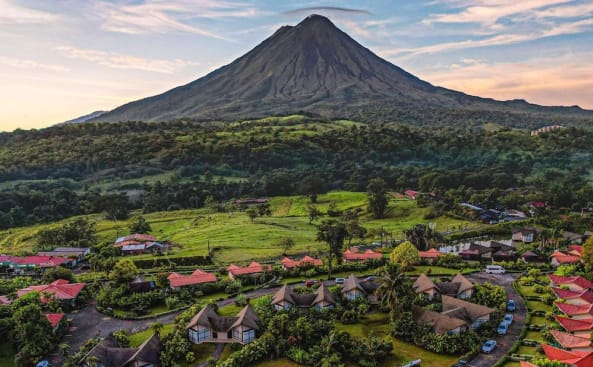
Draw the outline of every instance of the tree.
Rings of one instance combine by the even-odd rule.
[[[540,367],[568,367],[568,364],[558,361],[554,360],[550,360],[546,358],[540,357],[535,357],[530,360],[530,362],[534,365]]]
[[[419,250],[423,251],[433,247],[444,239],[441,234],[435,231],[425,224],[417,224],[408,230],[404,230],[404,234],[407,240],[413,243]]]
[[[130,342],[129,333],[128,331],[124,329],[120,329],[113,332],[112,334],[118,344],[120,348],[126,348],[130,347]]]
[[[251,221],[251,223],[254,223],[255,218],[257,218],[258,214],[258,212],[253,208],[249,208],[245,211]]]
[[[132,219],[129,226],[130,233],[147,234],[149,234],[152,230],[151,226],[150,225],[143,216],[137,216],[133,218]]]
[[[74,278],[72,270],[60,266],[52,268],[46,270],[43,275],[42,280],[43,283],[50,283],[56,280],[60,279],[64,279],[73,282]]]
[[[261,203],[263,204],[259,204],[256,206],[257,210],[257,214],[262,217],[265,216],[270,216],[272,215],[271,208],[269,203]]]
[[[375,178],[370,180],[367,186],[367,195],[368,209],[376,219],[381,218],[385,215],[385,212],[388,204],[387,189],[386,184],[384,180],[380,178]]]
[[[102,195],[101,200],[101,209],[105,212],[106,218],[113,221],[124,220],[128,218],[130,210],[130,205],[128,197],[126,193],[117,193],[113,194],[108,194]]]
[[[161,331],[163,330],[164,326],[163,324],[157,321],[156,321],[149,324],[150,329],[152,330],[154,334],[159,335],[160,335]]]
[[[390,257],[391,262],[395,263],[400,265],[403,271],[407,271],[413,265],[419,262],[420,258],[418,249],[409,241],[405,241],[399,245],[391,252]]]
[[[331,279],[333,256],[335,255],[339,263],[341,263],[341,252],[343,247],[346,234],[346,230],[344,224],[334,219],[328,219],[330,220],[325,220],[319,225],[316,240],[320,242],[325,242],[328,246],[328,279]]]
[[[322,215],[321,211],[318,210],[316,206],[312,205],[308,205],[307,210],[308,212],[309,224],[312,224],[312,222],[320,218]]]
[[[297,188],[297,192],[302,195],[307,195],[310,199],[311,203],[317,203],[317,199],[319,194],[323,192],[324,188],[324,181],[320,178],[318,174],[314,174],[306,177],[300,182]]]
[[[279,247],[283,249],[283,255],[286,255],[287,251],[291,249],[295,245],[295,241],[291,238],[290,237],[286,237],[284,238],[283,238],[276,243],[272,244],[275,246]]]
[[[410,295],[410,287],[406,282],[405,275],[402,268],[397,264],[390,263],[386,265],[383,270],[379,279],[380,285],[376,293],[380,295],[380,304],[385,309],[389,309],[392,319],[397,315],[399,315],[403,308],[402,302],[402,298]]]
[[[354,210],[348,210],[343,213],[342,220],[346,228],[347,233],[348,245],[352,244],[351,243],[352,239],[357,238],[363,240],[367,232],[366,228],[360,225],[359,220],[359,213]]]
[[[37,238],[36,249],[39,250],[52,250],[58,246],[81,247],[92,247],[97,243],[96,234],[96,224],[85,218],[79,218],[71,222],[65,224],[60,228],[41,230],[37,233],[36,240]]]
[[[129,259],[120,259],[115,265],[109,274],[109,278],[119,284],[129,283],[137,277],[138,270],[134,262]]]
[[[18,366],[29,366],[54,349],[54,338],[51,326],[48,320],[42,313],[40,295],[36,292],[32,292],[16,301],[13,306],[14,312],[12,318],[13,329],[12,332],[12,339],[16,346],[18,351],[15,360]]]
[[[590,237],[584,244],[582,249],[581,260],[583,262],[585,270],[590,278],[593,277],[593,237]]]

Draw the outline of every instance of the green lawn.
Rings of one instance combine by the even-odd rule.
[[[0,342],[0,366],[5,367],[12,367],[16,366],[15,361],[14,363],[15,351],[12,345],[13,344],[8,341],[4,341]]]
[[[130,343],[132,347],[136,347],[140,345],[144,342],[151,336],[153,335],[153,331],[149,328],[145,330],[131,335],[130,336]],[[161,336],[167,335],[173,331],[174,326],[173,322],[169,324],[165,324],[161,332]]]
[[[386,337],[391,338],[394,347],[391,356],[381,365],[387,367],[396,366],[410,360],[422,359],[422,367],[449,367],[457,360],[456,356],[443,355],[427,351],[412,344],[404,342],[390,336],[390,324],[388,321],[388,315],[381,313],[374,313],[368,315],[356,324],[343,324],[336,321],[336,329],[347,332],[354,337],[367,337],[372,330],[378,337]]]

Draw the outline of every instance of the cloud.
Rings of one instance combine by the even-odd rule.
[[[116,4],[108,2],[101,2],[97,4],[95,13],[102,19],[102,29],[113,32],[133,34],[165,33],[173,31],[178,31],[192,33],[207,37],[229,41],[231,41],[222,35],[195,24],[197,19],[242,18],[259,16],[266,14],[246,4],[223,1],[206,0],[197,2],[186,0],[169,1],[155,0],[145,0],[135,4]]]
[[[120,69],[130,69],[170,74],[174,73],[179,70],[188,66],[195,66],[200,65],[197,63],[178,59],[168,60],[161,60],[147,59],[134,56],[102,51],[98,50],[84,49],[68,46],[61,46],[54,49],[60,52],[71,58],[88,61],[111,68]]]
[[[64,72],[69,70],[61,65],[56,65],[41,63],[33,60],[13,58],[11,57],[0,56],[0,65],[21,69],[40,70],[58,72]]]
[[[52,23],[58,20],[59,16],[51,13],[33,9],[18,5],[9,0],[0,0],[0,24],[47,24]]]
[[[343,7],[325,6],[319,6],[315,7],[305,7],[283,12],[284,15],[298,15],[303,13],[326,12],[340,13],[357,14],[372,15],[372,13],[366,10],[362,9],[347,8]]]

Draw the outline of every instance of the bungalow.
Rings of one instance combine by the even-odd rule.
[[[149,339],[136,348],[120,348],[115,338],[111,335],[104,339],[86,354],[79,363],[79,367],[156,367],[160,365],[160,355],[163,348],[162,342],[157,334],[153,334]]]
[[[155,281],[150,280],[146,280],[143,276],[139,275],[130,283],[130,291],[134,292],[135,293],[143,292],[147,292],[152,290],[156,288],[156,286]]]
[[[272,304],[276,310],[287,310],[293,307],[304,308],[309,308],[313,307],[318,310],[329,308],[333,308],[335,306],[336,302],[328,288],[326,288],[323,284],[313,293],[299,294],[295,293],[293,287],[289,288],[288,285],[284,285],[273,297]]]
[[[206,283],[212,283],[217,281],[215,274],[204,271],[200,269],[196,269],[191,275],[182,275],[174,272],[169,275],[168,278],[171,289],[176,291],[181,289],[182,287],[198,285]]]
[[[65,314],[63,313],[49,313],[45,315],[49,322],[51,326],[54,333],[57,332],[60,327],[61,323],[65,316]]]
[[[370,249],[360,253],[356,247],[353,247],[346,250],[343,254],[343,258],[345,263],[352,262],[364,261],[373,260],[379,260],[383,258],[382,254],[376,252]]]
[[[273,270],[270,265],[264,266],[254,261],[246,267],[242,267],[232,264],[227,267],[229,278],[232,280],[236,279],[237,276],[251,275],[264,273],[264,272]]]
[[[555,316],[555,319],[564,330],[576,336],[585,338],[590,339],[591,335],[593,332],[593,319],[587,319],[577,320],[566,317],[559,316]]]
[[[90,248],[61,247],[60,247],[58,247],[51,251],[42,251],[37,253],[38,256],[48,256],[57,257],[74,258],[78,261],[82,261],[87,256],[90,254],[91,250]]]
[[[21,257],[9,256],[4,258],[3,264],[8,262],[8,267],[13,269],[17,273],[22,273],[28,270],[31,270],[39,268],[45,269],[46,268],[54,268],[60,266],[69,267],[73,267],[76,262],[75,260],[62,257],[46,256],[31,256]]]
[[[550,256],[551,260],[551,264],[553,267],[557,267],[561,265],[565,265],[578,264],[580,261],[580,255],[576,255],[568,253],[563,252],[556,250]]]
[[[562,236],[564,238],[568,240],[573,244],[581,244],[584,236],[576,233],[565,231],[563,231]]]
[[[436,249],[432,248],[426,251],[419,251],[419,255],[422,261],[423,260],[434,264],[438,259],[440,257],[446,253],[444,253],[439,251]]]
[[[218,315],[212,306],[206,305],[202,310],[191,319],[187,326],[190,342],[195,344],[208,343],[234,343],[246,344],[256,339],[256,331],[259,330],[259,318],[249,305],[245,306],[236,317],[222,316]]]
[[[474,284],[461,274],[457,274],[451,282],[439,282],[435,283],[429,278],[425,274],[421,274],[416,280],[412,286],[416,294],[426,294],[430,300],[437,294],[441,294],[462,299],[468,299],[472,296],[474,288]]]
[[[551,329],[550,333],[552,336],[561,347],[569,351],[573,351],[592,352],[593,350],[591,346],[591,340],[588,338],[577,336],[571,334],[556,330]]]
[[[536,232],[537,231],[533,228],[529,228],[525,227],[526,228],[513,228],[512,231],[512,239],[513,241],[517,241],[525,243],[533,243]]]
[[[588,289],[593,291],[593,283],[585,278],[581,276],[561,276],[550,274],[548,274],[548,279],[549,277],[551,283],[551,287],[567,286],[569,290],[574,291],[583,291]]]
[[[568,351],[545,344],[541,344],[541,346],[547,359],[554,361],[558,361],[566,364],[572,367],[589,367],[593,366],[593,352],[573,351]]]
[[[464,259],[471,260],[481,260],[479,259],[488,260],[503,261],[514,260],[516,257],[516,250],[511,241],[486,241],[472,242],[467,249],[461,252],[460,254]]]
[[[309,256],[305,256],[300,260],[295,260],[285,257],[281,260],[282,268],[285,270],[287,270],[299,267],[315,267],[323,265],[323,260],[313,258]]]
[[[171,246],[167,243],[164,243],[152,241],[148,242],[140,243],[130,242],[120,247],[123,255],[130,255],[150,253],[162,253],[170,249]]]
[[[576,305],[593,304],[593,293],[591,290],[577,291],[572,291],[553,287],[552,290],[558,298],[563,299],[566,304]]]
[[[482,324],[486,322],[490,319],[490,315],[496,311],[491,308],[444,295],[442,297],[442,307],[443,311],[442,314],[466,321],[466,324],[472,329],[477,329]]]
[[[458,334],[467,331],[468,327],[465,321],[457,318],[448,316],[448,315],[418,307],[413,307],[413,318],[417,324],[429,326],[433,327],[436,334],[440,335],[448,333],[449,334]]]
[[[554,305],[564,314],[575,320],[587,319],[586,320],[593,318],[593,304],[588,304],[576,305],[565,303],[558,302],[554,302]]]
[[[527,250],[522,254],[520,258],[526,263],[530,263],[541,262],[543,261],[543,258],[535,253],[529,250]]]
[[[412,286],[412,287],[416,294],[422,294],[426,295],[429,299],[433,299],[436,294],[440,293],[436,285],[429,277],[422,273],[415,281]]]
[[[342,285],[341,293],[345,299],[352,301],[361,298],[366,297],[371,303],[375,303],[377,300],[376,291],[379,287],[379,283],[372,280],[364,280],[360,281],[357,277],[351,274],[345,281]]]
[[[59,279],[47,285],[31,286],[17,291],[17,297],[21,297],[32,292],[38,292],[41,294],[42,302],[47,303],[54,297],[64,302],[69,303],[74,306],[77,299],[86,284],[84,283],[69,283],[69,281],[63,279]]]

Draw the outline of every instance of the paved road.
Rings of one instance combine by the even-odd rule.
[[[471,281],[483,283],[488,281],[496,285],[504,287],[507,293],[508,298],[515,300],[517,308],[514,314],[514,321],[506,335],[496,337],[497,347],[493,353],[489,354],[481,353],[467,364],[471,367],[490,367],[509,352],[512,346],[518,338],[525,323],[527,313],[527,309],[524,301],[514,288],[513,283],[517,275],[509,274],[496,274],[476,273],[467,276]]]

